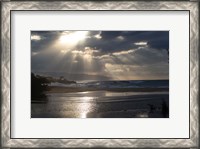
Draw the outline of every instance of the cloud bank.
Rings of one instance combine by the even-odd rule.
[[[169,31],[83,31],[31,31],[31,70],[34,72],[61,72],[79,74],[88,74],[108,76],[113,79],[127,80],[130,79],[144,80],[151,79],[169,79],[169,65],[168,61],[169,43]]]

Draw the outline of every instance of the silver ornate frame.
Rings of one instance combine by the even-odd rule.
[[[175,1],[177,2],[167,1],[146,2],[142,1],[105,1],[100,2],[90,1],[84,1],[46,2],[42,1],[38,2],[30,1],[28,2],[24,1],[2,1],[1,4],[1,31],[1,49],[2,47],[1,56],[1,98],[2,96],[1,105],[1,147],[13,147],[17,148],[34,147],[57,147],[55,148],[64,147],[132,147],[143,148],[147,147],[156,148],[166,147],[175,148],[175,147],[190,148],[199,147],[199,50],[199,7],[199,2],[191,1]],[[190,138],[188,139],[25,139],[11,139],[10,132],[11,128],[10,121],[10,61],[10,48],[11,42],[10,31],[10,23],[11,12],[16,10],[175,10],[183,10],[190,11]]]

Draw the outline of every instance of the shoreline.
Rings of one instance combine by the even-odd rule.
[[[100,88],[90,88],[60,87],[51,87],[47,94],[52,94],[47,96],[48,102],[44,103],[40,102],[32,102],[31,107],[31,117],[34,118],[169,118],[169,89],[167,88],[120,88]]]
[[[33,103],[31,106],[31,117],[34,118],[169,118],[169,95],[138,95],[128,96],[125,98],[119,96],[117,97],[103,97],[99,100],[93,99],[87,99],[86,96],[78,96],[74,97],[73,94],[70,99],[70,97],[66,97],[54,95],[50,97],[50,102],[45,103],[47,104]]]

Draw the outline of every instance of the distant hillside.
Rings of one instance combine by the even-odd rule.
[[[62,76],[68,80],[80,81],[87,80],[110,80],[112,79],[106,76],[100,75],[81,74],[71,74],[63,72],[36,72],[37,74],[49,76],[55,77],[59,77]]]

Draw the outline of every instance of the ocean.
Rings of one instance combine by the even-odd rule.
[[[79,81],[75,84],[69,84],[55,83],[51,83],[50,86],[55,86],[72,87],[79,87],[96,88],[100,88],[98,89],[105,88],[169,88],[169,80],[125,80],[117,81],[119,80],[102,81],[98,81],[88,80],[86,81]]]
[[[152,92],[148,91],[144,91],[140,92],[130,91],[130,89],[135,88],[169,88],[169,80],[144,80],[136,81],[130,80],[128,81],[82,81],[75,84],[65,84],[57,83],[51,84],[51,86],[83,88],[94,88],[98,89],[93,91],[71,92],[63,92],[47,93],[48,102],[44,103],[31,103],[31,117],[34,118],[169,118],[169,90],[161,91],[156,91],[156,90]],[[109,91],[105,89],[114,89],[114,91]],[[124,91],[119,91],[120,88]]]

